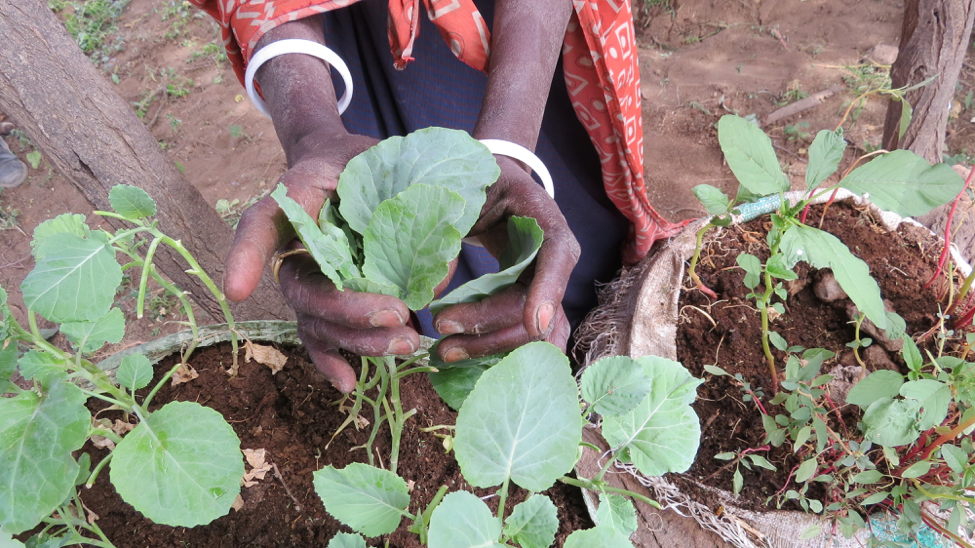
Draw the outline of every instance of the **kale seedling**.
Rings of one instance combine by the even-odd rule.
[[[434,289],[448,274],[449,262],[460,254],[461,240],[472,228],[486,199],[486,189],[496,181],[501,172],[488,148],[461,131],[430,127],[404,137],[392,137],[352,159],[342,173],[337,187],[338,205],[327,201],[315,220],[288,196],[282,184],[271,194],[288,217],[306,249],[337,288],[385,294],[401,298],[413,311],[429,307],[435,312],[448,305],[480,299],[514,282],[536,255],[544,236],[535,219],[514,217],[508,221],[509,247],[499,259],[501,270],[464,284],[442,299],[434,302]],[[402,410],[398,381],[407,374],[438,371],[430,367],[411,367],[416,360],[397,365],[395,357],[365,358],[353,396],[354,400],[346,425],[353,423],[365,401],[374,408],[371,436],[364,446],[370,465],[375,461],[371,447],[382,423],[389,422],[392,436],[390,471],[397,470],[400,438],[405,421],[416,412]],[[379,391],[371,397],[365,393],[375,388]],[[377,372],[369,379],[370,368]]]
[[[628,537],[637,527],[635,510],[624,494],[656,506],[653,500],[610,486],[602,477],[618,461],[630,463],[646,476],[688,470],[699,447],[700,423],[691,406],[701,381],[692,377],[679,363],[656,357],[633,359],[626,357],[605,358],[589,367],[581,378],[581,392],[585,405],[580,410],[577,387],[567,359],[558,348],[546,342],[534,342],[518,348],[482,373],[458,413],[453,449],[465,480],[475,487],[498,488],[499,508],[495,515],[481,499],[465,490],[449,493],[443,485],[429,505],[412,513],[406,481],[392,472],[358,463],[339,469],[329,466],[315,473],[315,487],[329,513],[364,536],[381,536],[395,531],[404,517],[413,522],[409,529],[431,548],[502,547],[516,545],[526,548],[547,547],[553,543],[559,524],[554,504],[542,493],[558,481],[596,491],[601,499],[595,528],[571,533],[565,547],[631,548]],[[578,459],[585,414],[600,413],[605,437],[612,448],[595,478],[567,477]],[[506,516],[508,493],[512,482],[533,493]],[[331,540],[329,547],[366,547],[364,537],[343,534]]]
[[[34,231],[32,244],[36,265],[20,286],[27,310],[28,327],[21,326],[11,315],[5,291],[0,287],[0,391],[10,397],[0,397],[0,462],[0,545],[24,546],[10,537],[44,524],[30,542],[61,546],[78,543],[104,547],[113,546],[95,522],[87,520],[76,487],[86,483],[90,487],[107,464],[111,463],[111,480],[122,499],[156,523],[188,527],[206,523],[226,514],[239,492],[243,468],[239,439],[223,418],[213,410],[191,402],[172,402],[150,412],[151,400],[177,369],[186,363],[198,342],[197,326],[186,293],[160,276],[151,262],[160,244],[176,250],[221,304],[232,332],[235,326],[223,294],[181,243],[170,238],[157,229],[155,202],[141,189],[119,184],[108,195],[114,212],[95,212],[102,216],[120,219],[134,227],[116,232],[89,229],[82,215],[65,214],[40,224]],[[154,369],[142,353],[124,357],[114,379],[90,360],[107,342],[118,343],[125,333],[125,318],[112,304],[124,270],[141,268],[137,306],[140,316],[144,308],[145,289],[149,276],[179,299],[194,335],[178,364],[165,374],[143,400],[134,392],[151,384]],[[94,422],[85,404],[90,397],[100,399],[125,413],[125,421],[117,421],[115,430]],[[93,467],[86,453],[77,462],[73,456],[93,435],[106,439],[112,452]],[[64,351],[44,339],[37,325],[37,314],[59,324],[72,349]],[[26,390],[11,380],[17,370],[32,385]],[[119,265],[117,255],[128,257],[129,262]]]

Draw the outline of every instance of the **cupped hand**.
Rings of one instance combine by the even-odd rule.
[[[407,325],[409,310],[401,300],[389,296],[338,290],[323,274],[310,255],[291,255],[283,261],[279,274],[282,291],[287,303],[297,313],[298,333],[316,366],[337,389],[345,393],[351,392],[356,382],[355,372],[338,352],[340,348],[362,355],[373,356],[410,354],[419,347],[419,335]],[[273,198],[267,196],[245,211],[237,228],[233,245],[228,256],[224,291],[231,301],[240,301],[250,296],[275,252],[294,246],[295,232]],[[312,134],[303,138],[295,148],[298,152],[289,156],[290,167],[279,180],[288,188],[288,195],[303,207],[315,219],[327,198],[334,197],[339,175],[349,160],[378,142],[365,136]]]
[[[519,164],[508,158],[498,156],[498,162],[502,169],[500,179],[488,189],[488,197],[479,219],[470,232],[470,236],[476,236],[492,255],[498,257],[508,242],[507,219],[512,216],[528,216],[536,219],[544,232],[544,240],[534,262],[512,286],[479,302],[454,305],[438,313],[434,319],[434,326],[441,334],[448,335],[438,346],[439,357],[448,362],[474,357],[485,356],[512,349],[531,341],[545,340],[565,350],[570,331],[569,323],[562,309],[561,302],[572,271],[580,257],[580,246],[568,226],[558,206]]]

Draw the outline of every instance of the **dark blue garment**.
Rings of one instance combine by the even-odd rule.
[[[401,71],[394,69],[387,33],[387,0],[363,0],[349,7],[324,14],[325,42],[347,63],[352,74],[355,93],[348,109],[341,118],[350,132],[381,139],[394,135],[403,135],[425,127],[437,126],[473,132],[487,83],[486,75],[466,65],[452,54],[434,24],[421,14],[421,31],[414,47],[414,61]],[[596,304],[595,281],[610,281],[621,265],[621,247],[629,226],[628,222],[607,197],[603,185],[598,156],[584,128],[577,120],[568,95],[560,62],[554,78],[535,152],[548,168],[554,180],[556,200],[582,247],[582,257],[572,275],[562,304],[574,330]],[[486,272],[497,270],[497,261],[482,249],[464,244],[457,271],[451,283],[451,289]],[[474,0],[490,28],[495,7],[492,0]],[[435,336],[429,312],[423,310],[419,315],[424,335]],[[333,73],[337,96],[341,96],[344,86],[337,74]]]

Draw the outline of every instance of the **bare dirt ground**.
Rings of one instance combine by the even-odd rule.
[[[766,127],[790,172],[803,173],[804,149],[819,129],[835,129],[860,85],[867,85],[883,72],[866,54],[878,44],[895,45],[899,39],[903,1],[894,0],[633,0],[640,49],[646,154],[646,174],[651,201],[671,221],[698,216],[703,213],[689,189],[700,182],[733,188],[731,174],[723,164],[713,124],[728,112],[762,117],[800,98],[839,85],[839,92],[816,108]],[[286,165],[271,123],[251,105],[227,61],[219,56],[219,29],[208,17],[180,0],[132,0],[117,21],[119,51],[97,61],[122,97],[138,110],[160,145],[216,208],[220,199],[231,221],[241,205],[271,189]],[[0,193],[0,284],[10,292],[15,314],[24,312],[17,288],[32,266],[29,243],[31,231],[43,220],[68,211],[91,214],[91,208],[73,186],[41,160],[22,186]],[[948,135],[949,153],[969,166],[975,153],[975,108],[971,96],[975,72],[971,54],[961,76]],[[873,150],[879,144],[886,101],[874,97],[842,124],[858,152]],[[123,345],[179,329],[168,302],[159,298],[150,317],[132,325]],[[15,134],[6,140],[22,159],[35,150],[29,140]],[[133,299],[127,289],[118,295],[124,311],[131,315]]]

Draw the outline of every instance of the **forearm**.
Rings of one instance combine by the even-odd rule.
[[[492,138],[509,140],[534,151],[555,68],[560,54],[572,7],[571,0],[496,0],[491,59],[486,93],[474,132],[476,138]]]
[[[312,56],[300,54],[287,54],[275,57],[266,62],[257,72],[256,78],[268,107],[278,136],[286,155],[289,166],[304,155],[317,139],[305,139],[313,134],[329,131],[341,136],[347,133],[341,121],[337,106],[336,94],[332,83],[329,66],[323,61]],[[280,25],[267,32],[258,43],[255,52],[270,43],[285,39],[304,39],[324,44],[323,28],[320,16],[314,16]]]

